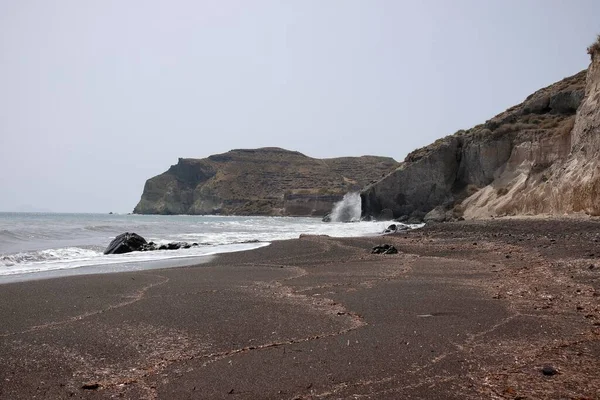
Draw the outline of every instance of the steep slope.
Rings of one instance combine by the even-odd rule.
[[[321,216],[330,211],[333,203],[340,200],[345,193],[359,190],[367,184],[380,178],[398,166],[397,162],[390,158],[370,156],[326,159],[315,159],[299,153],[278,148],[260,148],[262,149],[235,150],[201,159],[181,159],[166,172],[147,181],[140,201],[133,213],[146,214],[196,214]]]
[[[599,213],[598,152],[600,148],[599,128],[600,57],[593,55],[593,61],[588,69],[534,93],[522,103],[507,110],[483,124],[441,139],[429,146],[412,152],[397,169],[379,181],[361,191],[363,215],[376,217],[382,214],[436,221],[458,218],[484,218],[490,216],[584,211],[593,214]]]
[[[580,105],[574,118],[569,120],[557,137],[544,137],[519,144],[513,150],[506,169],[494,183],[495,188],[488,187],[465,201],[462,206],[467,218],[476,218],[489,215],[499,215],[538,214],[542,213],[557,214],[584,212],[591,215],[600,215],[600,173],[598,159],[600,148],[600,57],[595,57],[587,70],[585,90],[581,97]]]

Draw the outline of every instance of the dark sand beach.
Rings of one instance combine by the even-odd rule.
[[[383,237],[335,239],[309,236],[242,253],[223,254],[200,266],[126,273],[80,276],[0,285],[0,399],[124,398],[139,399],[323,399],[352,398],[381,399],[600,399],[600,222],[589,220],[504,219],[476,222],[447,223]],[[372,245],[392,243],[401,253],[393,255],[370,255]]]

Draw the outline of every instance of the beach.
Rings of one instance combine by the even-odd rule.
[[[421,229],[376,237],[334,238],[316,235],[274,242],[269,246],[245,252],[220,254],[198,266],[39,280],[0,285],[0,399],[111,398],[150,399],[324,399],[349,398],[384,399],[478,399],[482,398],[533,399],[600,399],[600,222],[594,219],[503,219],[430,225]],[[399,254],[371,254],[371,247],[385,243],[395,245]]]

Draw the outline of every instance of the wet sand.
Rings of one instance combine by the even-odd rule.
[[[502,220],[450,223],[383,237],[337,239],[309,236],[242,253],[223,254],[200,266],[113,274],[77,276],[0,285],[0,399],[109,398],[154,399],[326,399],[349,398],[384,399],[478,399],[483,398],[532,399],[600,399],[600,222],[588,220]],[[370,255],[372,245],[391,243],[401,252],[395,255]],[[557,374],[543,375],[544,366],[551,366]]]

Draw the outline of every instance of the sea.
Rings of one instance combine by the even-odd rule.
[[[82,274],[119,272],[200,264],[221,253],[225,253],[250,250],[269,245],[272,241],[298,238],[301,234],[328,235],[334,237],[354,237],[380,234],[392,221],[366,222],[368,221],[323,223],[320,218],[292,217],[199,216],[185,215],[168,216],[158,215],[78,214],[58,213],[0,213],[0,283]],[[115,237],[123,232],[134,232],[158,244],[176,241],[184,241],[200,245],[188,249],[139,252],[117,255],[103,255],[104,250]]]

